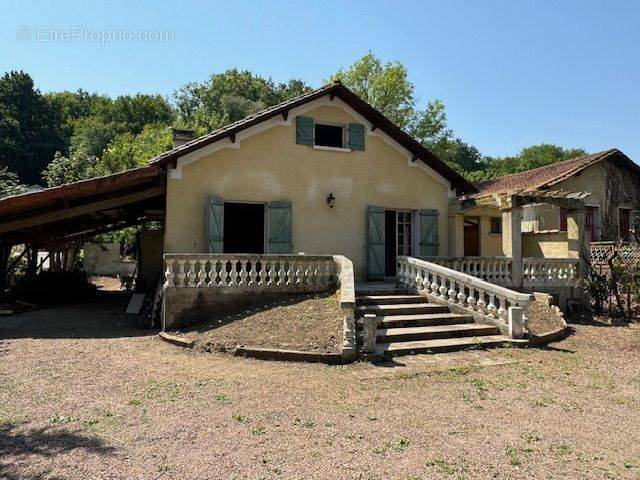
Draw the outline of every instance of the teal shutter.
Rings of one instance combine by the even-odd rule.
[[[365,150],[365,130],[363,124],[355,123],[349,123],[348,128],[349,148],[353,150]]]
[[[432,209],[426,209],[424,210],[420,210],[420,256],[437,256],[438,254],[439,241],[438,236],[438,210]]]
[[[269,203],[268,207],[269,215],[269,222],[268,243],[269,253],[274,254],[292,254],[292,204],[288,201],[278,201]]]
[[[223,251],[224,214],[224,204],[223,199],[214,195],[209,195],[207,203],[207,253],[222,253]]]
[[[297,116],[296,119],[296,143],[306,145],[314,145],[314,140],[315,126],[314,119],[309,117]]]
[[[367,270],[369,280],[375,280],[384,279],[385,273],[385,213],[382,207],[369,206],[367,214],[368,242],[368,263]]]

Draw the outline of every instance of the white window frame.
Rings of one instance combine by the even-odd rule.
[[[351,152],[351,148],[348,148],[349,142],[348,124],[332,122],[320,121],[314,121],[314,143],[313,148],[318,150],[322,150],[344,152]],[[320,145],[315,145],[315,127],[318,125],[323,125],[336,127],[340,127],[342,130],[342,147],[335,147]]]

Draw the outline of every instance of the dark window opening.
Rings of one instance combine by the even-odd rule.
[[[249,253],[264,254],[264,204],[259,204],[237,203],[224,202],[224,220],[223,253]]]
[[[567,222],[568,210],[564,208],[561,208],[560,213],[560,226],[559,230],[562,231],[567,231]]]
[[[385,276],[396,276],[396,261],[397,257],[396,252],[396,210],[386,210],[385,213]]]
[[[624,241],[628,240],[629,236],[630,224],[630,209],[620,208],[619,211],[619,239]]]
[[[343,148],[343,128],[339,126],[316,124],[315,127],[315,145],[332,147]]]
[[[491,217],[490,232],[492,234],[501,234],[502,232],[502,218],[500,217]]]

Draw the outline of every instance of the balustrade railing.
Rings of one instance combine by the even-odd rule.
[[[321,287],[335,283],[335,264],[332,256],[308,255],[199,254],[165,254],[165,287],[192,288],[196,287],[223,288],[245,287],[249,286],[272,290],[293,290],[302,286]]]
[[[576,283],[578,275],[579,263],[579,259],[557,258],[543,258],[527,257],[523,259],[523,286],[545,285],[552,286],[568,286]]]
[[[426,261],[444,266],[482,279],[489,282],[501,285],[511,285],[513,277],[512,274],[512,259],[509,257],[502,257],[498,256],[494,257],[467,256],[469,257],[416,257]]]
[[[496,324],[507,326],[509,309],[513,307],[526,308],[533,300],[533,295],[517,292],[497,285],[468,274],[428,261],[411,257],[398,257],[398,279],[401,284],[415,288],[420,292],[432,296],[453,306],[459,307],[479,315]]]

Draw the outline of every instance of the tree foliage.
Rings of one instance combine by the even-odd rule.
[[[271,79],[266,79],[249,71],[240,71],[236,69],[231,69],[223,73],[211,75],[208,81],[200,83],[189,83],[178,90],[174,95],[180,124],[184,126],[196,129],[200,134],[206,133],[243,118],[258,111],[309,91],[310,87],[301,80],[293,79],[286,83],[275,84]]]
[[[59,142],[59,137],[54,110],[50,102],[35,88],[34,83],[30,76],[23,72],[10,71],[0,78],[0,165],[7,167],[18,175],[21,182],[30,183],[36,183],[40,181],[40,171],[51,159]]]
[[[23,72],[7,72],[0,81],[0,187],[10,191],[19,191],[25,183],[37,183],[43,180],[51,186],[141,166],[154,156],[171,147],[170,127],[195,128],[200,135],[311,90],[303,80],[295,79],[280,84],[246,70],[229,69],[225,72],[213,74],[206,82],[188,83],[174,93],[173,103],[161,95],[147,94],[125,95],[113,98],[84,90],[40,93],[29,75]],[[349,67],[337,71],[330,79],[340,79],[343,83],[435,153],[450,166],[472,181],[476,181],[538,167],[584,154],[582,149],[570,149],[548,144],[535,145],[524,149],[517,155],[502,158],[482,156],[478,149],[456,136],[448,125],[445,104],[437,98],[421,106],[416,97],[416,87],[409,81],[407,69],[399,62],[384,63],[373,54],[368,53]]]
[[[522,149],[518,155],[505,157],[486,157],[479,163],[478,168],[472,169],[466,173],[467,177],[473,181],[480,181],[512,173],[520,172],[544,166],[561,161],[588,154],[585,150],[577,148],[564,148],[560,146],[549,144],[538,144]]]
[[[383,64],[371,51],[346,69],[338,71],[332,76],[331,80],[339,80],[346,86],[377,109],[383,114],[426,146],[432,147],[445,142],[450,138],[451,133],[446,124],[446,114],[444,105],[441,101],[437,100],[428,103],[424,109],[418,108],[418,103],[414,93],[416,87],[409,81],[406,68],[400,62],[391,62]]]
[[[23,193],[27,190],[26,186],[20,183],[19,179],[16,173],[12,172],[6,167],[0,167],[0,198],[12,195],[17,195]]]

